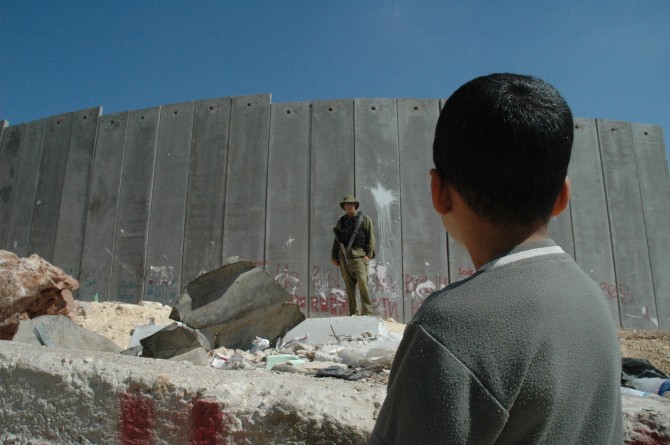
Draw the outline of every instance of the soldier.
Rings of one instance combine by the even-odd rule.
[[[334,228],[335,235],[331,255],[332,263],[340,268],[345,281],[350,315],[357,314],[356,291],[356,284],[358,284],[361,300],[361,315],[372,315],[372,308],[368,285],[368,265],[370,260],[375,254],[375,241],[371,218],[358,211],[359,203],[353,195],[346,195],[340,203],[340,207],[346,212],[339,220]]]

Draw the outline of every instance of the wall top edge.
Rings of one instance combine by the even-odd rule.
[[[233,96],[227,96],[189,101],[171,103],[123,111],[116,111],[107,115],[103,114],[103,106],[96,106],[44,117],[31,121],[12,124],[9,121],[0,119],[0,129],[19,126],[25,124],[31,124],[45,120],[94,110],[98,109],[98,117],[107,116],[114,116],[132,112],[138,112],[165,107],[172,107],[192,103],[196,104],[201,103],[206,103],[225,100],[237,101],[254,98],[259,99],[263,102],[267,102],[269,106],[273,105],[286,106],[299,104],[303,106],[321,105],[348,103],[382,101],[388,101],[405,102],[409,101],[426,102],[439,102],[441,107],[444,102],[444,98],[354,98],[328,99],[297,101],[281,102],[273,103],[271,99],[271,93],[256,94]],[[645,123],[641,123],[622,121],[610,119],[580,117],[574,116],[575,120],[587,121],[587,120],[600,122],[602,124],[629,124],[661,129],[660,125]]]

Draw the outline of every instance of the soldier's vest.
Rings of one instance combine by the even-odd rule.
[[[356,217],[351,218],[346,215],[343,215],[340,220],[340,236],[339,240],[346,246],[347,246],[355,229]],[[351,248],[358,248],[367,249],[367,234],[363,227],[361,221],[361,225]],[[362,214],[360,217],[365,218]]]

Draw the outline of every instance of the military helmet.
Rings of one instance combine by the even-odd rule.
[[[347,203],[353,203],[355,204],[355,208],[358,209],[360,204],[359,203],[353,195],[347,195],[343,197],[340,203],[340,207],[344,210],[344,204]]]

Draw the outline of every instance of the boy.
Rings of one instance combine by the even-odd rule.
[[[429,296],[407,326],[392,367],[387,394],[369,444],[621,444],[623,440],[620,389],[620,355],[615,327],[598,286],[546,235],[547,221],[567,208],[571,184],[566,176],[573,139],[573,123],[570,109],[556,89],[540,79],[512,74],[492,74],[467,82],[450,97],[442,110],[436,128],[433,151],[435,167],[430,173],[433,204],[449,234],[467,249],[478,272]]]

